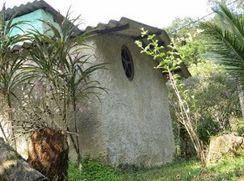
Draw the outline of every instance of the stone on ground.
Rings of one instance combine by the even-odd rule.
[[[7,144],[4,142],[3,138],[0,137],[0,180],[3,181],[15,181],[13,180],[22,181],[35,181],[39,180],[39,181],[43,180],[47,180],[45,176],[43,175],[38,171],[34,169],[19,155],[18,155],[16,151]]]
[[[232,133],[230,134],[226,134],[219,136],[212,137],[210,140],[209,149],[207,157],[207,165],[208,165],[219,162],[220,160],[237,157],[238,156],[244,156],[244,137],[238,136]]]

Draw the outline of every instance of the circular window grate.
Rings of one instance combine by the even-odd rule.
[[[130,52],[128,48],[124,45],[123,44],[121,51],[121,56],[123,68],[125,72],[126,76],[129,80],[133,80],[134,74],[134,66],[132,57]]]

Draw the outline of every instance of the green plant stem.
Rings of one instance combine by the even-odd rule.
[[[175,80],[169,68],[168,70],[170,82],[174,90],[177,97],[180,109],[181,119],[182,117],[181,122],[184,126],[188,133],[196,151],[199,159],[201,160],[202,166],[204,166],[205,168],[206,162],[206,158],[204,149],[203,144],[199,138],[193,127],[192,122],[188,113],[189,108],[188,107],[187,103],[184,102],[177,87],[176,81]]]
[[[67,105],[69,104],[68,97],[66,95],[66,90],[64,86],[64,91],[63,106],[63,121],[66,127],[66,130],[69,132],[71,132],[71,128],[70,130],[67,120]],[[70,139],[72,143],[77,154],[77,162],[81,161],[80,151],[79,149],[79,145],[78,138],[75,139],[72,134],[68,135],[70,136]],[[76,109],[76,105],[73,104],[73,109],[77,110]],[[76,127],[75,125],[76,128],[74,129],[77,129],[76,120],[75,118],[75,123]],[[76,119],[76,115],[74,115],[75,117]]]

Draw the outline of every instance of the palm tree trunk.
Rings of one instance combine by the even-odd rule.
[[[69,149],[66,135],[61,132],[61,131],[50,128],[42,128],[44,129],[37,130],[33,132],[30,138],[30,143],[28,149],[28,163],[34,168],[39,171],[44,175],[51,180],[59,181],[63,181],[67,179],[68,159],[68,155]]]
[[[71,130],[68,124],[70,124],[67,121],[67,107],[69,103],[67,102],[70,102],[66,99],[69,99],[64,95],[66,95],[66,91],[64,91],[63,108],[63,122],[65,123],[66,129],[69,132],[71,132]],[[70,139],[73,145],[77,155],[77,160],[78,164],[80,163],[81,159],[79,144],[79,138],[76,138],[78,137],[78,133],[76,137],[75,139],[71,133],[70,135],[69,134],[70,138]],[[72,99],[73,105],[73,115],[75,123],[75,131],[78,131],[77,126],[76,120],[77,122],[76,115],[76,103],[74,99]]]
[[[80,146],[79,140],[80,142],[79,137],[79,132],[77,120],[77,107],[76,102],[75,91],[73,94],[72,104],[73,108],[73,117],[74,121],[75,131],[77,135],[76,136],[77,155],[77,160],[78,164],[80,164],[82,157],[81,159]]]
[[[6,96],[7,100],[8,112],[8,120],[10,123],[10,140],[12,147],[16,150],[17,147],[16,142],[15,134],[14,125],[14,120],[13,109],[11,100],[10,95],[10,94],[9,92]]]

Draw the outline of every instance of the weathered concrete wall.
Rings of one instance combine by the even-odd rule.
[[[108,89],[108,94],[104,93],[101,97],[101,102],[91,103],[90,110],[97,110],[92,115],[88,114],[85,121],[81,130],[82,136],[82,145],[83,154],[98,153],[106,157],[108,162],[116,166],[120,164],[129,164],[149,166],[161,165],[172,160],[175,149],[168,103],[166,86],[160,71],[153,69],[154,63],[150,57],[140,54],[139,49],[135,46],[133,41],[124,37],[123,38],[113,35],[103,35],[90,42],[93,48],[90,53],[95,55],[94,60],[97,63],[108,63],[108,70],[102,70],[95,75],[95,79],[98,79],[104,87]],[[121,49],[122,45],[126,45],[131,52],[134,63],[135,75],[132,81],[128,80],[124,72],[121,60]]]

